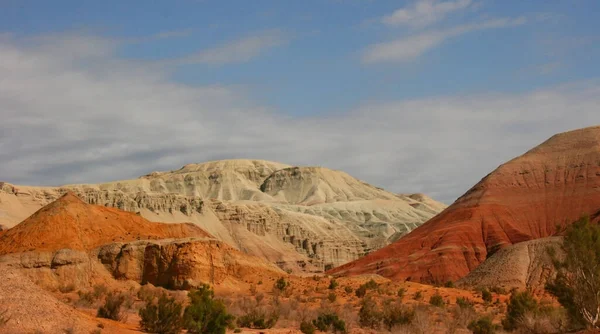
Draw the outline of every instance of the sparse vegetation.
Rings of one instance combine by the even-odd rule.
[[[454,288],[455,286],[453,281],[447,281],[444,285],[444,287],[450,288]]]
[[[473,302],[472,302],[467,299],[463,297],[458,297],[456,300],[456,305],[462,309],[472,309],[474,306]]]
[[[284,277],[280,277],[276,282],[274,286],[274,287],[280,291],[284,291],[289,285],[289,282],[286,281]]]
[[[247,328],[260,329],[265,329],[272,328],[276,324],[279,319],[279,313],[275,311],[267,312],[261,308],[253,308],[248,312],[237,319],[238,326]]]
[[[380,309],[376,302],[372,298],[368,297],[361,300],[361,307],[359,311],[359,323],[362,327],[366,327],[370,328],[375,329],[379,328],[383,317],[383,314]]]
[[[443,298],[439,293],[440,292],[436,292],[435,294],[430,297],[429,303],[434,306],[439,307],[443,307],[445,306],[445,302]]]
[[[120,321],[124,318],[121,309],[125,301],[125,297],[123,295],[112,292],[107,294],[104,304],[98,308],[97,313],[97,317]]]
[[[208,285],[204,284],[198,289],[190,291],[187,296],[190,298],[190,303],[185,309],[183,317],[184,328],[190,333],[198,333],[221,334],[225,333],[227,327],[233,323],[234,317],[228,313],[225,306],[222,301],[214,299],[214,293]]]
[[[345,286],[344,291],[349,294],[353,292],[354,291],[352,287],[350,286]]]
[[[144,330],[151,333],[166,334],[178,334],[183,326],[182,319],[182,305],[176,302],[174,298],[169,298],[166,294],[162,294],[156,303],[151,299],[147,299],[145,307],[139,310],[140,319],[140,327]]]
[[[300,325],[300,331],[305,334],[314,334],[316,329],[314,325],[311,322],[303,320]]]
[[[338,283],[335,279],[331,279],[330,282],[329,287],[327,287],[331,290],[332,290],[336,289],[339,284]]]
[[[368,283],[363,284],[356,289],[355,292],[356,296],[360,298],[364,297],[366,295],[367,291],[368,290],[372,290],[377,289],[379,285],[372,279],[367,282]]]
[[[397,326],[406,325],[411,324],[415,315],[414,309],[405,306],[399,301],[395,302],[387,302],[383,308],[382,317],[382,321],[384,326],[390,331]]]
[[[485,303],[491,303],[493,299],[492,293],[486,288],[482,288],[481,291],[482,298]]]
[[[540,309],[538,303],[530,292],[524,291],[526,292],[516,292],[511,295],[507,309],[506,317],[502,322],[504,329],[509,330],[513,330],[517,329],[519,322],[523,319],[526,314],[536,314],[540,312]]]
[[[337,314],[333,313],[323,313],[318,316],[317,319],[313,320],[313,324],[319,331],[326,332],[330,330],[334,333],[346,333],[347,331],[345,321],[339,318]]]
[[[406,291],[405,288],[399,288],[397,292],[397,297],[401,299],[404,297]]]
[[[417,301],[422,300],[423,296],[421,291],[418,291],[414,294],[413,299]]]
[[[473,321],[468,325],[468,329],[472,331],[475,334],[492,334],[496,332],[496,327],[493,323],[491,317],[487,316],[486,316]]]
[[[336,301],[337,297],[337,296],[334,292],[330,292],[332,293],[329,293],[327,299],[332,303]]]

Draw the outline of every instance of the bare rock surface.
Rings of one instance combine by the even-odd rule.
[[[463,278],[457,282],[457,285],[471,287],[485,287],[489,288],[500,287],[508,291],[514,288],[521,290],[526,289],[535,293],[543,293],[545,284],[548,280],[557,274],[547,249],[552,248],[556,250],[556,256],[561,256],[562,237],[547,237],[518,243],[504,248],[498,251]]]

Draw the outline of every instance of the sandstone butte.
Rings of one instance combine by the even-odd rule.
[[[0,236],[0,255],[11,253],[25,252],[30,250],[41,251],[50,251],[62,249],[89,250],[108,243],[141,240],[153,240],[173,238],[204,237],[210,237],[209,234],[196,225],[188,223],[177,224],[157,223],[150,222],[138,215],[113,208],[87,204],[72,193],[66,193],[62,197],[39,210],[15,227],[4,232]]]
[[[598,221],[600,214],[600,125],[558,134],[522,155],[502,165],[485,177],[445,210],[401,239],[360,259],[333,269],[327,273],[337,275],[353,275],[374,273],[393,279],[439,283],[462,278],[497,251],[509,245],[558,234],[557,229],[575,221],[583,215],[589,215],[593,221]]]

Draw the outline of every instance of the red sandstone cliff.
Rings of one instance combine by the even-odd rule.
[[[555,235],[557,225],[569,224],[585,214],[597,221],[600,215],[600,125],[555,135],[540,145],[524,154],[502,165],[483,179],[444,211],[400,240],[365,257],[332,270],[328,273],[339,275],[350,275],[368,273],[376,273],[389,278],[429,282],[441,282],[458,279],[466,275],[495,251],[505,246],[528,240]]]

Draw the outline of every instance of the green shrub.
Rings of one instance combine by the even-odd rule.
[[[369,297],[362,300],[360,309],[358,314],[359,316],[359,323],[362,327],[366,327],[370,328],[375,329],[379,328],[383,317],[383,315],[376,302],[371,298]]]
[[[590,222],[589,217],[582,217],[581,219],[566,228],[562,249],[564,256],[564,260],[557,259],[556,250],[552,248],[548,249],[548,253],[552,259],[557,272],[556,278],[546,284],[546,289],[557,298],[558,302],[566,309],[571,323],[574,328],[596,328],[600,327],[600,300],[597,296],[600,296],[600,225]]]
[[[421,300],[423,297],[423,296],[421,291],[417,291],[414,296],[413,299],[419,301],[417,300]]]
[[[473,302],[472,302],[467,299],[463,297],[458,297],[456,300],[456,304],[462,309],[472,309],[474,306]]]
[[[178,334],[183,326],[182,309],[183,309],[181,304],[176,302],[174,298],[169,298],[166,294],[162,294],[156,303],[154,303],[153,299],[147,299],[145,307],[144,307],[139,310],[140,322],[140,327],[146,332],[162,334]]]
[[[243,331],[239,328],[235,328],[233,332],[236,333],[240,333]]]
[[[347,333],[345,321],[339,318],[337,314],[333,313],[323,313],[318,316],[317,319],[313,320],[313,325],[318,329],[323,332],[327,332],[327,331],[331,330],[335,333]]]
[[[371,280],[364,284],[367,289],[377,289],[379,285],[372,278]]]
[[[123,316],[121,310],[123,304],[125,300],[124,296],[113,292],[107,294],[104,304],[98,308],[97,313],[97,317],[109,319],[118,321],[122,320]]]
[[[487,288],[483,288],[481,291],[483,301],[486,303],[491,303],[493,298],[492,294]]]
[[[468,329],[472,331],[475,334],[491,334],[495,333],[496,329],[496,327],[493,323],[491,318],[486,316],[481,318],[477,320],[472,321],[468,326]]]
[[[439,307],[443,307],[445,306],[445,302],[442,296],[437,292],[435,294],[430,297],[429,303],[434,306]]]
[[[352,287],[350,286],[345,286],[345,288],[344,289],[346,293],[352,293],[354,291]]]
[[[331,303],[332,301],[332,303],[336,301],[337,297],[337,296],[334,292],[330,292],[332,293],[329,293],[327,298]]]
[[[199,289],[190,291],[188,295],[190,303],[185,309],[183,319],[184,323],[184,327],[190,333],[224,334],[227,327],[233,323],[234,317],[228,313],[222,301],[214,299],[214,293],[208,285],[204,284]]]
[[[397,291],[397,295],[401,300],[404,296],[406,291],[404,288],[399,288],[399,290]]]
[[[362,285],[360,286],[355,291],[355,295],[360,298],[364,297],[366,294],[367,290],[366,286]]]
[[[330,283],[328,288],[332,290],[336,289],[339,284],[338,283],[335,279],[332,279],[331,278]]]
[[[275,284],[275,288],[281,291],[285,290],[289,285],[289,284],[285,279],[284,277],[280,277],[276,282]]]
[[[526,292],[516,292],[511,295],[507,309],[506,317],[502,322],[504,329],[509,330],[513,330],[517,329],[519,323],[527,313],[538,314],[540,310],[538,303],[530,292],[524,291]]]
[[[367,292],[367,290],[372,290],[377,289],[379,285],[372,279],[367,282],[368,283],[363,284],[356,289],[355,293],[357,297],[361,298],[365,296]]]
[[[447,281],[444,285],[444,287],[450,288],[454,288],[455,286],[453,281]]]
[[[305,334],[314,334],[316,329],[315,328],[315,327],[311,322],[303,320],[300,325],[300,331]]]

